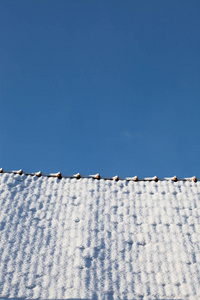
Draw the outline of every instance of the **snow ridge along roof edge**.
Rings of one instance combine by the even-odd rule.
[[[22,169],[15,171],[7,171],[2,168],[0,168],[0,173],[9,173],[21,175],[27,175],[41,177],[41,176],[50,177],[54,177],[59,179],[66,178],[74,178],[78,180],[78,179],[85,178],[92,178],[98,180],[102,179],[105,180],[109,180],[120,181],[118,180],[133,181],[137,182],[140,181],[152,181],[156,182],[161,181],[171,181],[175,182],[180,181],[191,181],[196,182],[199,180],[196,176],[185,178],[178,178],[175,176],[171,177],[159,178],[156,176],[153,177],[139,178],[137,176],[131,177],[121,178],[117,175],[113,177],[103,177],[98,173],[94,175],[88,175],[84,176],[79,173],[78,173],[74,175],[62,175],[61,172],[56,173],[44,174],[40,171],[35,173],[22,172],[24,171]]]

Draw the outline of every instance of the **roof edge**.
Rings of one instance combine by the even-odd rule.
[[[59,179],[66,178],[74,178],[78,180],[78,179],[85,178],[92,178],[98,180],[102,179],[105,180],[112,180],[117,181],[121,180],[138,182],[139,181],[152,181],[156,182],[161,181],[171,181],[175,182],[180,181],[188,181],[197,182],[199,179],[195,176],[187,178],[177,178],[177,176],[161,178],[159,178],[156,176],[153,177],[139,178],[137,176],[131,177],[121,178],[117,175],[113,177],[103,177],[98,173],[94,175],[88,175],[84,176],[79,173],[78,173],[74,175],[62,175],[61,172],[56,173],[44,174],[40,171],[35,173],[22,172],[24,171],[22,169],[15,171],[7,171],[2,168],[0,168],[0,173],[5,173],[23,175],[27,175],[41,177],[41,176],[48,177],[54,177]]]

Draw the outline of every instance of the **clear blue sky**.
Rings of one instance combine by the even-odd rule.
[[[160,177],[176,175],[180,177],[196,175],[200,178],[200,19],[200,0],[175,0],[85,1],[53,0],[42,1],[0,0],[0,166],[7,170],[23,169],[28,172],[42,171],[47,173],[60,171],[66,175],[79,172],[85,175],[99,173],[103,176],[113,176],[117,174],[122,177],[136,175],[143,177],[156,175]]]

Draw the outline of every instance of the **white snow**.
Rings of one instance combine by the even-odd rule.
[[[173,181],[144,182],[87,179],[52,178],[1,173],[0,178],[0,299],[12,298],[17,299],[163,299],[200,299],[200,182],[185,181],[171,182]]]

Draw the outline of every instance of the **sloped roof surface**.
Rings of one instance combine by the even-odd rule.
[[[173,182],[169,181],[149,182],[105,181],[107,180],[54,178],[9,174],[0,174],[0,297],[36,299],[155,299],[200,299],[200,191],[200,182]]]

